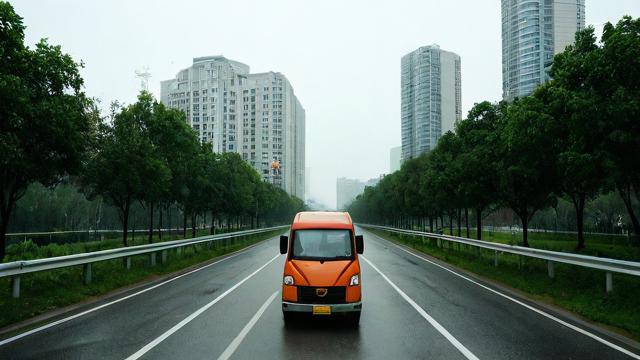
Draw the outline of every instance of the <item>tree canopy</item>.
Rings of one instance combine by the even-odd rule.
[[[78,69],[83,65],[76,62],[58,46],[53,46],[43,39],[32,49],[24,45],[24,26],[21,18],[8,2],[0,2],[0,155],[0,234],[0,259],[5,255],[5,235],[10,217],[16,203],[23,195],[29,184],[38,182],[46,186],[53,186],[66,175],[79,173],[84,163],[86,152],[91,145],[97,118],[97,110],[83,92],[83,82]]]

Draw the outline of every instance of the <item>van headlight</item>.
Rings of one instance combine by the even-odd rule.
[[[283,284],[286,285],[294,285],[294,280],[293,276],[287,275],[283,277]]]
[[[352,276],[350,280],[349,286],[355,286],[359,285],[359,274],[356,274]]]

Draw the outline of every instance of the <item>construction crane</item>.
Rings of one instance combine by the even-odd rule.
[[[141,89],[141,90],[148,91],[148,87],[149,79],[151,78],[151,74],[149,70],[150,70],[148,66],[145,66],[141,69],[135,70],[136,77],[140,79]]]

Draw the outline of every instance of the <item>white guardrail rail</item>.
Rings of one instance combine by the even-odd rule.
[[[594,269],[602,270],[606,272],[606,280],[605,287],[607,292],[613,291],[613,284],[612,273],[619,273],[640,276],[640,262],[636,262],[576,254],[552,251],[497,243],[454,236],[411,230],[368,224],[356,224],[364,228],[375,229],[395,233],[437,239],[443,241],[453,242],[494,251],[494,265],[498,266],[499,253],[507,253],[546,260],[548,269],[548,275],[552,278],[555,276],[554,263],[562,263]]]
[[[131,256],[150,254],[150,265],[154,266],[156,262],[156,254],[160,252],[162,263],[166,262],[168,250],[175,249],[179,250],[184,247],[207,243],[211,243],[278,230],[285,230],[289,225],[273,227],[240,231],[231,233],[203,236],[189,239],[161,242],[150,244],[104,250],[56,257],[0,263],[0,277],[11,277],[12,283],[12,296],[17,299],[20,295],[20,276],[25,274],[80,265],[83,265],[84,281],[88,285],[91,281],[91,263],[120,258],[125,259],[125,265],[128,270],[131,266]]]

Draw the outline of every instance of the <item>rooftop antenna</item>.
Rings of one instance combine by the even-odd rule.
[[[139,69],[135,70],[136,77],[140,79],[141,90],[148,91],[148,87],[149,79],[150,79],[152,75],[149,71],[149,66],[145,66],[141,69]]]

